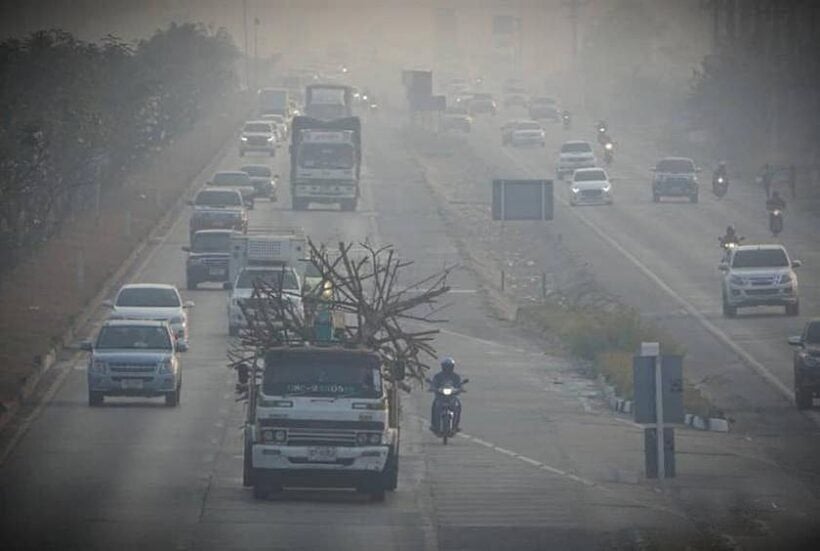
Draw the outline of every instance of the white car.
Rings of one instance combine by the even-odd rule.
[[[595,167],[597,163],[593,149],[590,143],[586,141],[567,141],[561,147],[557,162],[556,174],[558,179],[562,180],[564,175],[573,173],[576,169],[583,168],[591,168]]]
[[[276,136],[277,132],[275,123],[270,120],[247,121],[241,132],[239,142],[239,155],[243,157],[246,151],[259,151],[266,152],[271,156],[275,155],[277,144]]]
[[[727,259],[718,266],[723,273],[722,292],[723,314],[727,317],[736,317],[738,307],[769,305],[784,306],[786,314],[790,316],[799,316],[798,280],[794,269],[801,265],[800,260],[791,260],[785,248],[776,244],[767,245],[742,245],[729,251]]]
[[[272,121],[275,125],[277,133],[277,144],[282,144],[286,141],[288,134],[288,123],[282,115],[276,114],[266,114],[261,117],[262,119]]]
[[[509,145],[516,146],[537,145],[542,147],[546,146],[545,131],[537,121],[527,120],[513,121],[507,125],[502,129],[502,145]]]
[[[188,344],[188,322],[186,310],[193,307],[194,303],[190,301],[183,302],[178,289],[172,285],[162,284],[145,283],[141,284],[128,284],[121,287],[113,301],[106,301],[102,303],[112,309],[109,319],[126,319],[167,321],[178,341]]]
[[[582,204],[613,204],[613,198],[611,181],[604,169],[600,168],[582,168],[574,171],[570,188],[570,204],[574,206]]]
[[[228,301],[228,312],[229,336],[238,336],[240,329],[248,325],[242,308],[243,304],[246,310],[253,311],[253,298],[255,282],[263,282],[265,286],[277,289],[281,286],[283,297],[290,302],[294,310],[299,316],[303,316],[302,305],[302,288],[299,276],[293,268],[264,266],[245,267],[232,283],[226,286],[232,290]]]

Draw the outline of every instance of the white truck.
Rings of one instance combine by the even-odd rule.
[[[254,498],[262,499],[286,486],[333,487],[352,487],[378,501],[397,487],[399,463],[399,395],[396,381],[403,379],[403,370],[386,366],[379,354],[370,350],[305,344],[268,350],[252,374],[244,441],[243,485],[253,487]]]
[[[298,230],[270,230],[262,233],[235,234],[231,237],[229,262],[228,267],[229,279],[225,286],[230,292],[227,308],[228,320],[228,332],[230,336],[237,336],[246,323],[243,307],[253,309],[252,303],[255,284],[261,281],[268,286],[280,289],[284,299],[289,301],[297,312],[302,310],[302,281],[305,273],[306,237]]]

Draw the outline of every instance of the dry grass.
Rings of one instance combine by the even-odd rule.
[[[519,320],[529,327],[537,330],[547,337],[555,337],[573,355],[588,361],[595,376],[601,375],[613,386],[620,397],[628,399],[633,398],[633,384],[632,359],[641,342],[660,342],[662,351],[667,354],[685,355],[685,349],[656,327],[642,321],[638,312],[632,308],[616,305],[608,311],[598,308],[569,306],[555,301],[539,305],[522,307],[519,311]],[[684,379],[684,404],[686,412],[708,416],[714,414],[715,410],[698,389]]]
[[[167,210],[187,188],[192,178],[205,167],[247,112],[244,101],[238,101],[201,121],[192,131],[180,137],[144,167],[133,174],[118,188],[104,195],[100,219],[96,221],[92,210],[65,224],[59,234],[44,244],[25,261],[6,274],[0,284],[0,400],[7,400],[16,396],[22,383],[29,374],[37,358],[59,343],[83,308],[99,291],[105,282],[119,267],[139,242],[145,239]],[[84,275],[81,283],[77,275],[81,259]],[[126,229],[130,211],[130,232]]]

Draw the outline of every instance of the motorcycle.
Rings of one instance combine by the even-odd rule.
[[[466,392],[463,387],[470,380],[465,378],[459,387],[454,386],[448,383],[439,388],[431,388],[430,391],[435,393],[436,397],[440,404],[440,415],[437,436],[442,438],[443,445],[447,445],[448,439],[454,437],[457,432],[456,421],[456,412],[459,394]],[[427,379],[427,382],[432,385],[432,380]]]
[[[745,240],[745,237],[741,236],[737,236],[728,239],[724,236],[718,238],[719,245],[724,252],[724,259],[728,259],[731,252],[741,244],[741,242]]]
[[[607,140],[604,145],[604,159],[606,164],[609,165],[613,162],[614,158],[614,144],[611,140]]]
[[[723,176],[718,176],[715,178],[713,178],[712,187],[714,195],[719,199],[724,197],[728,191],[729,182],[727,177]]]
[[[597,130],[597,139],[599,144],[604,145],[608,137],[608,130],[607,126],[603,123],[599,123],[596,128]]]
[[[571,116],[567,113],[563,113],[562,116],[563,129],[568,131],[571,127]]]
[[[773,236],[777,237],[780,232],[782,232],[784,223],[783,218],[783,210],[779,208],[773,208],[769,210],[769,228]]]

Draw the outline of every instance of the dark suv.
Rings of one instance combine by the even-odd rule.
[[[197,231],[205,229],[230,229],[246,233],[248,225],[248,218],[243,199],[240,193],[237,189],[208,187],[199,191],[194,199],[190,204],[194,207],[189,224],[189,238],[193,240],[194,235]]]
[[[795,401],[797,408],[801,410],[810,408],[814,397],[820,395],[820,318],[808,322],[800,336],[795,336],[788,339],[789,344],[795,347],[794,358],[794,385]]]
[[[211,229],[209,230],[201,230],[194,233],[190,246],[182,246],[183,250],[189,253],[186,260],[186,276],[187,288],[191,290],[196,289],[199,283],[206,282],[228,282],[228,267],[230,255],[230,243],[233,230]]]
[[[652,170],[655,174],[652,183],[653,202],[659,202],[663,196],[681,197],[688,197],[691,203],[698,203],[698,184],[696,174],[699,170],[691,159],[674,157],[661,159]]]

